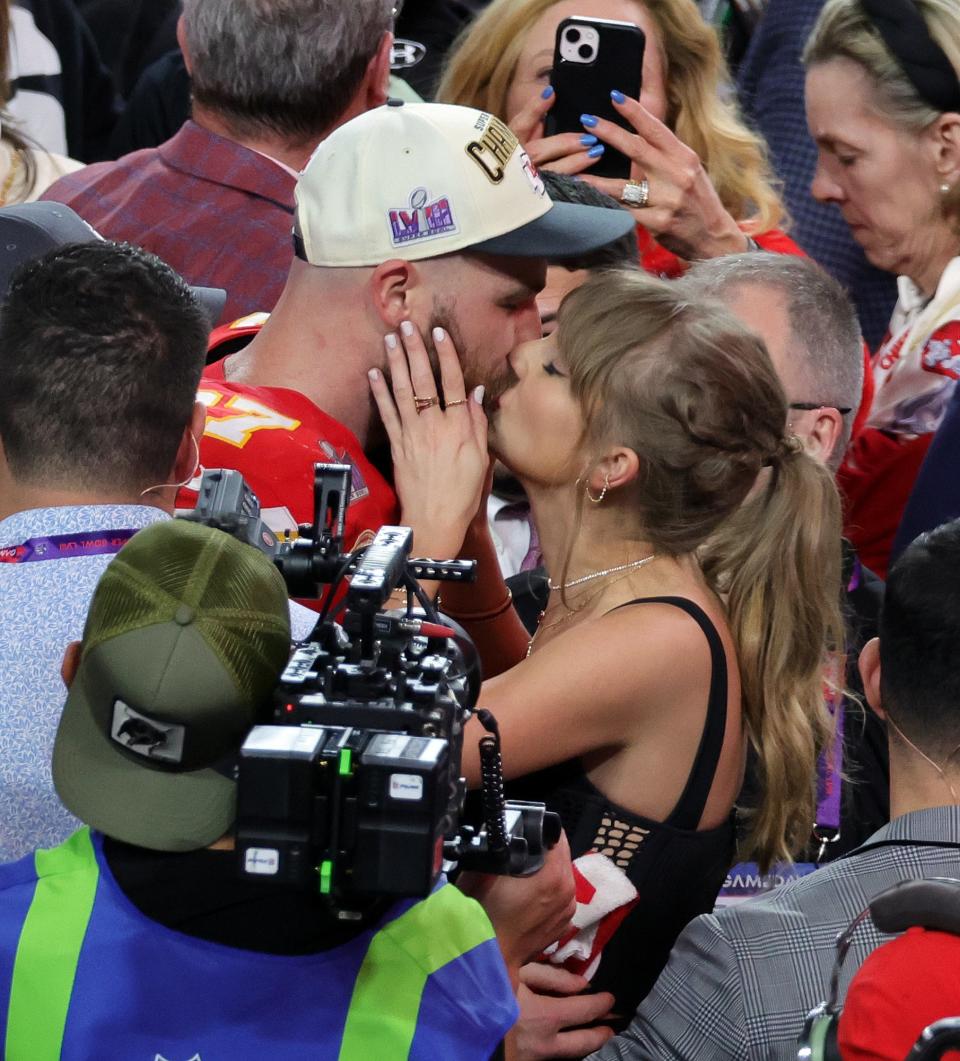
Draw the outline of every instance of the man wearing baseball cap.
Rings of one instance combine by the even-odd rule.
[[[319,459],[348,460],[355,468],[345,544],[351,547],[361,533],[397,519],[394,493],[366,455],[383,442],[367,383],[368,370],[385,367],[384,336],[413,325],[428,337],[435,326],[445,329],[456,345],[469,389],[484,386],[495,394],[507,378],[507,356],[517,344],[541,334],[535,297],[544,285],[547,259],[581,256],[632,231],[628,212],[550,201],[540,177],[512,132],[495,116],[462,106],[390,103],[339,127],[316,150],[298,182],[295,237],[296,257],[277,308],[248,346],[207,368],[199,393],[209,410],[200,456],[204,465],[239,468],[281,530],[312,519],[312,461]],[[428,527],[414,526],[417,551],[440,555],[444,543],[432,543]]]
[[[0,867],[0,1034],[8,1061],[43,1061],[60,1057],[163,1058],[441,1058],[487,1061],[517,1017],[506,965],[483,908],[444,882],[425,900],[371,901],[360,921],[340,921],[315,894],[239,879],[229,837],[237,803],[234,767],[242,740],[262,714],[288,655],[290,636],[284,581],[265,555],[217,530],[175,519],[140,531],[113,559],[95,592],[81,646],[73,646],[63,665],[70,690],[53,750],[53,778],[64,804],[86,824],[63,845]]]

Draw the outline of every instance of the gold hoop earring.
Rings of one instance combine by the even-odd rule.
[[[585,492],[589,501],[595,504],[600,504],[604,499],[607,493],[609,486],[609,476],[605,474],[605,479],[603,487],[600,493],[599,497],[593,497],[590,491],[589,481],[585,487]]]

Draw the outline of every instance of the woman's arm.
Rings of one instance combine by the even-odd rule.
[[[710,650],[699,627],[684,613],[667,605],[651,604],[621,609],[579,625],[543,645],[529,657],[505,673],[483,683],[479,703],[497,718],[501,735],[504,776],[510,779],[601,750],[614,751],[636,743],[666,725],[662,712],[668,704],[674,713],[668,725],[682,744],[686,725],[691,726],[691,758],[702,728],[710,681]],[[480,785],[479,740],[484,731],[475,719],[468,723],[463,750],[463,772],[471,788]],[[691,719],[682,717],[686,704],[692,706]]]
[[[442,610],[464,626],[476,645],[486,678],[493,678],[525,659],[530,636],[513,607],[510,592],[503,578],[486,517],[486,505],[482,504],[478,516],[470,523],[460,555],[460,559],[475,559],[478,565],[476,582],[446,584],[442,589]]]

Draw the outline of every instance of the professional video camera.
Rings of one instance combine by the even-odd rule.
[[[269,554],[282,573],[292,597],[326,599],[310,640],[295,650],[274,694],[271,724],[254,726],[242,747],[239,770],[237,843],[243,875],[317,888],[343,911],[359,896],[427,896],[445,863],[490,873],[526,875],[541,868],[545,850],[559,839],[559,819],[541,804],[504,800],[498,730],[490,712],[477,712],[487,732],[481,740],[483,826],[478,829],[461,823],[465,789],[460,767],[464,725],[471,716],[480,688],[479,664],[471,640],[455,623],[439,614],[416,580],[471,581],[476,575],[474,562],[411,560],[412,531],[402,527],[383,527],[369,545],[344,555],[341,545],[353,471],[346,465],[316,464],[314,524],[301,527],[297,539],[282,543],[261,520],[259,501],[236,471],[209,470],[203,475],[196,510],[185,517],[225,531]],[[395,589],[407,589],[407,607],[384,611]]]

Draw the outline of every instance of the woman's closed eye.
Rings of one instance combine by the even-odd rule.
[[[545,373],[552,376],[557,376],[563,378],[567,378],[565,373],[560,370],[553,361],[544,363],[543,368]]]

